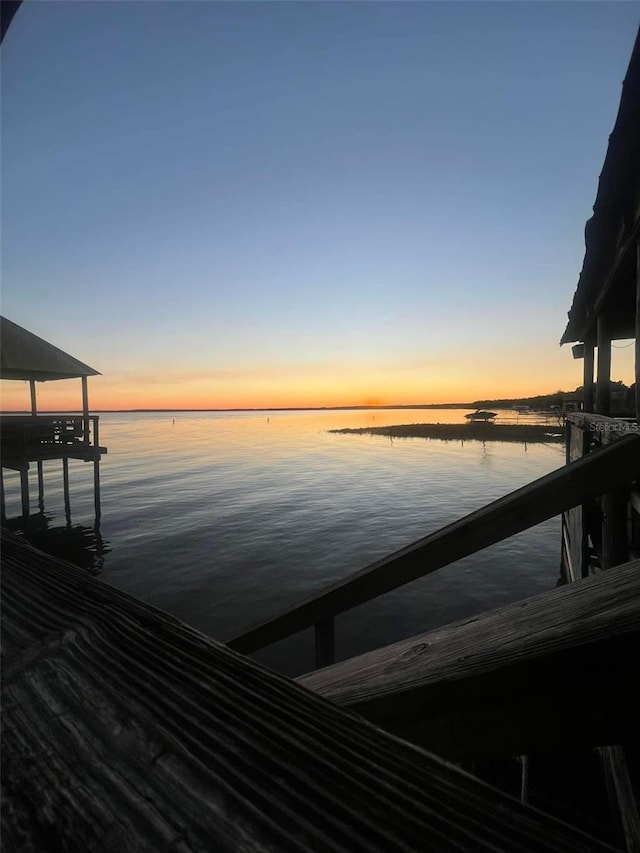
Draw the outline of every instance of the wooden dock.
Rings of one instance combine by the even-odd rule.
[[[562,524],[562,571],[565,581],[571,582],[619,564],[629,559],[631,555],[640,553],[640,493],[635,474],[631,472],[626,482],[610,489],[597,501],[586,497],[579,504],[563,513]],[[589,457],[605,448],[613,447],[630,436],[640,436],[640,428],[637,422],[612,418],[601,414],[577,413],[567,417],[567,463]]]
[[[429,851],[591,853],[615,849],[494,789],[439,758],[381,731],[360,717],[249,660],[170,617],[3,533],[3,829],[3,850],[22,853],[171,851],[175,853],[318,851],[401,853]]]
[[[598,575],[397,643],[304,675],[297,682],[380,725],[455,760],[492,756],[529,754],[534,751],[627,742],[636,738],[640,703],[635,687],[640,649],[640,559]]]
[[[62,464],[62,475],[65,512],[68,522],[70,518],[69,474],[69,460],[77,460],[93,463],[94,501],[97,524],[101,515],[100,480],[100,459],[108,450],[99,444],[99,417],[94,415],[25,415],[13,416],[3,415],[0,419],[0,440],[2,448],[2,457],[0,469],[0,515],[4,521],[6,517],[4,477],[4,469],[19,471],[22,515],[26,521],[30,517],[31,501],[29,472],[32,465],[36,464],[38,504],[41,508],[44,504],[44,463],[59,460]]]
[[[38,504],[42,508],[44,496],[43,462],[54,460],[62,460],[63,487],[66,513],[69,522],[69,459],[75,459],[93,463],[94,475],[94,501],[97,525],[100,517],[100,457],[108,451],[99,443],[99,418],[89,414],[88,378],[100,374],[95,369],[4,317],[0,317],[0,330],[2,345],[0,352],[0,379],[29,383],[31,414],[0,416],[0,435],[2,447],[2,457],[0,469],[0,515],[3,521],[6,515],[4,483],[2,473],[5,468],[19,471],[22,512],[25,521],[30,517],[30,494],[29,471],[32,463],[36,463],[38,487]],[[43,382],[62,381],[80,378],[82,395],[82,414],[63,413],[49,414],[38,413],[37,398],[37,384]]]

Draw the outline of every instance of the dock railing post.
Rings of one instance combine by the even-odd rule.
[[[94,498],[95,520],[95,525],[97,529],[99,526],[101,515],[101,503],[100,480],[100,458],[98,454],[94,460]]]
[[[63,466],[63,493],[66,521],[68,525],[71,523],[70,496],[69,491],[69,472],[68,459],[65,455],[62,460]]]
[[[41,512],[44,510],[44,491],[43,468],[43,461],[38,459],[37,464],[37,471],[38,493],[38,507]]]
[[[595,408],[594,401],[594,337],[591,331],[584,340],[583,382],[583,412],[593,412]]]
[[[636,337],[635,342],[635,411],[637,423],[640,423],[640,239],[639,237],[636,248],[636,307],[635,330]]]
[[[25,521],[28,520],[30,513],[29,479],[28,474],[28,464],[20,468],[21,498],[22,515]]]
[[[611,335],[610,326],[606,315],[600,314],[597,319],[597,367],[595,407],[598,414],[610,416],[611,398],[610,380],[611,374]]]
[[[0,520],[4,523],[6,519],[6,507],[5,496],[4,481],[3,470],[0,465]]]

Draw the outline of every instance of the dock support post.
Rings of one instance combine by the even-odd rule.
[[[37,471],[38,493],[38,507],[41,512],[44,510],[44,492],[43,469],[43,464],[42,460],[37,460]]]
[[[636,306],[635,329],[635,397],[636,419],[640,424],[640,240],[639,238],[636,249]]]
[[[84,440],[85,444],[89,444],[89,415],[88,392],[88,381],[86,376],[82,376],[82,394],[83,416],[83,426]]]
[[[331,616],[315,625],[315,668],[318,669],[328,666],[335,662],[335,641],[334,618]]]
[[[610,384],[611,362],[611,336],[609,324],[604,314],[600,314],[597,319],[597,368],[596,391],[596,413],[609,416],[610,412]]]
[[[37,410],[36,391],[35,380],[30,380],[30,387],[31,409],[31,413],[33,417],[37,417]]]
[[[529,800],[529,755],[522,755],[519,757],[521,766],[521,785],[520,798],[521,802],[526,804]]]
[[[588,412],[594,412],[594,338],[592,332],[589,332],[588,336],[585,336],[584,347],[583,374],[583,411]]]
[[[0,465],[0,518],[3,523],[6,519],[6,507],[5,496],[4,483],[3,470]]]
[[[28,476],[28,466],[20,468],[21,499],[23,519],[28,520],[30,513],[29,479]]]
[[[99,529],[101,514],[101,504],[100,481],[100,461],[99,456],[96,456],[93,463],[94,469],[94,497],[95,519],[95,523],[96,529]]]
[[[69,481],[68,458],[63,456],[63,492],[64,498],[65,516],[67,524],[71,524],[70,496],[69,493]]]

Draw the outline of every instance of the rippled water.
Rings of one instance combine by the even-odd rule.
[[[207,633],[223,641],[329,583],[564,464],[563,445],[451,442],[328,433],[328,429],[419,422],[458,422],[465,413],[457,410],[351,410],[311,412],[105,414],[100,417],[101,442],[110,450],[101,465],[102,503],[101,533],[108,545],[100,578],[174,614]],[[553,520],[336,618],[338,657],[345,657],[552,587],[558,576],[560,548],[559,520]],[[257,657],[288,673],[305,671],[312,666],[312,634],[310,630],[261,652]],[[93,524],[92,465],[72,461],[70,468],[72,523],[89,526]],[[45,462],[45,510],[53,526],[64,524],[61,462]],[[19,488],[16,479],[5,475],[8,514],[19,514]]]

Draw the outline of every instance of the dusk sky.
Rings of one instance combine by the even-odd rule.
[[[25,0],[2,46],[2,314],[93,366],[104,375],[90,380],[91,408],[306,406],[444,402],[541,393],[581,384],[581,366],[559,342],[583,260],[585,232],[640,17],[640,3],[524,2],[49,2]],[[80,407],[78,381],[38,385],[41,408]],[[617,341],[612,378],[632,382],[632,349]],[[3,382],[4,408],[28,408],[28,385]]]

